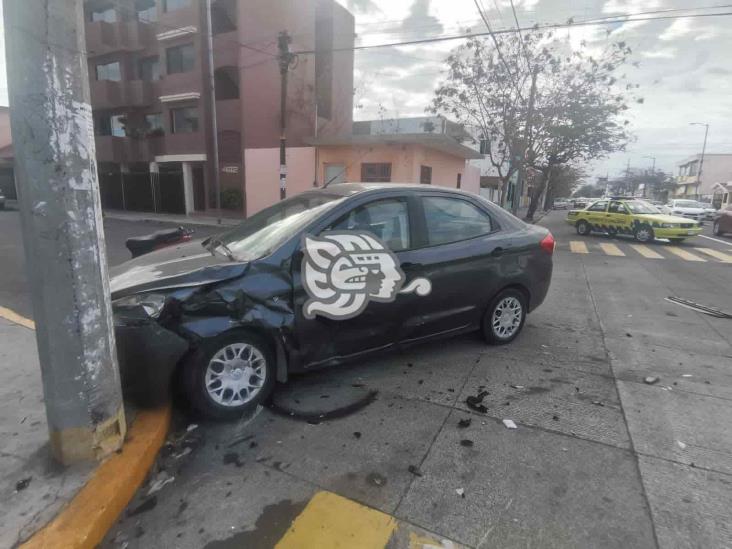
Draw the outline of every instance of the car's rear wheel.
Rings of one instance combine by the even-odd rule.
[[[635,239],[639,242],[644,243],[653,241],[654,237],[654,233],[651,227],[647,225],[640,225],[635,229],[634,234]]]
[[[720,229],[720,221],[716,220],[713,225],[713,234],[716,236],[722,236],[722,232]]]
[[[576,230],[578,235],[584,236],[589,235],[591,231],[591,227],[590,224],[583,220],[580,220],[576,225]]]
[[[237,419],[267,399],[275,383],[275,367],[274,356],[267,342],[255,334],[242,331],[227,334],[204,343],[199,351],[192,355],[184,365],[183,378],[185,392],[190,402],[195,409],[207,417],[217,419]]]
[[[486,311],[483,320],[483,334],[489,344],[505,344],[510,342],[518,336],[524,324],[527,311],[527,298],[521,291],[514,289],[508,289],[500,292],[493,300]]]

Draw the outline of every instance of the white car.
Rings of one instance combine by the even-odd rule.
[[[687,199],[676,199],[669,202],[668,206],[671,210],[672,215],[682,216],[702,223],[706,216],[707,215],[703,207],[696,201]]]
[[[708,203],[698,202],[699,206],[704,210],[705,214],[705,219],[710,220],[714,220],[718,214],[718,210]]]

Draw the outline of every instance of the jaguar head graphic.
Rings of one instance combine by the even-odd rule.
[[[331,232],[318,237],[307,235],[303,237],[302,281],[309,297],[304,306],[304,316],[310,318],[319,315],[334,319],[344,319],[351,318],[361,313],[370,301],[390,302],[395,299],[405,280],[405,276],[399,265],[398,258],[376,237],[367,233],[345,232]]]

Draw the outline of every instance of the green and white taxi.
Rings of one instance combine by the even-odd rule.
[[[633,236],[638,242],[649,242],[657,238],[667,239],[677,243],[699,234],[702,230],[700,223],[678,216],[663,214],[651,204],[641,200],[622,198],[604,198],[594,202],[584,209],[578,210],[570,210],[567,215],[566,220],[576,228],[578,235],[588,235],[592,232],[603,232],[612,236],[621,235]]]

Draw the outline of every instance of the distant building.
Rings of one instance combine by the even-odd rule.
[[[320,137],[311,141],[317,148],[317,182],[332,184],[351,181],[416,183],[429,184],[463,189],[478,194],[480,186],[480,172],[478,167],[469,164],[467,160],[481,158],[480,152],[464,144],[474,140],[461,126],[439,116],[353,122],[353,133],[346,135]]]
[[[679,173],[676,177],[676,185],[672,198],[712,199],[715,191],[715,184],[732,180],[732,154],[705,154],[701,173],[699,177],[699,169],[702,155],[698,154],[685,159],[677,164]]]
[[[212,118],[208,55],[206,2],[198,0],[88,0],[84,3],[90,86],[102,206],[108,208],[176,213],[204,212],[215,207]],[[316,51],[311,55],[300,55],[290,72],[287,105],[287,128],[288,196],[312,187],[315,150],[305,141],[316,136],[333,136],[351,132],[353,85],[353,51],[347,51],[354,43],[354,18],[334,0],[212,0],[213,57],[216,95],[215,99],[222,206],[240,214],[251,214],[279,200],[280,75],[277,57],[277,35],[285,29],[292,37],[291,51]]]

